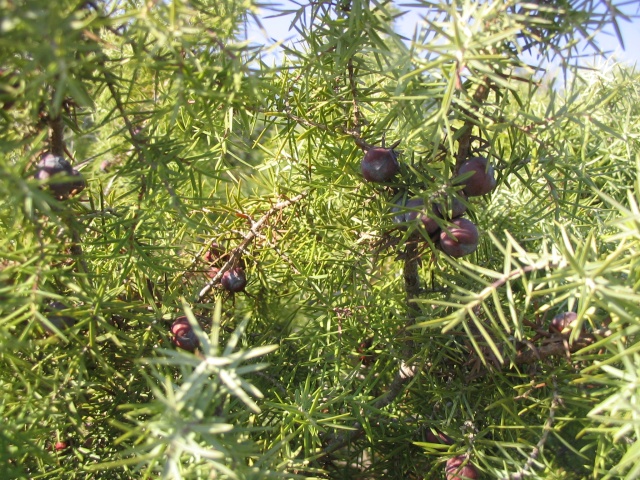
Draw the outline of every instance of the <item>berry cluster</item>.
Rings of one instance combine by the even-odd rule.
[[[175,318],[171,328],[172,338],[173,344],[184,350],[192,352],[196,350],[200,344],[196,334],[193,329],[186,316],[180,316]],[[232,293],[244,292],[247,283],[247,279],[244,267],[244,262],[241,258],[236,264],[224,272],[220,278],[220,284],[225,291]],[[221,269],[232,257],[229,253],[225,253],[224,249],[214,242],[203,256],[202,260],[207,266],[207,276],[213,280],[218,276]],[[199,319],[201,326],[206,323],[204,319]]]
[[[480,157],[471,157],[460,166],[457,176],[453,179],[453,183],[462,187],[456,196],[446,195],[426,205],[422,198],[416,197],[400,201],[393,209],[395,223],[403,225],[420,222],[426,231],[443,252],[453,257],[461,257],[476,251],[480,234],[475,224],[462,216],[466,211],[466,198],[484,195],[492,191],[496,186],[495,171],[486,158]],[[378,183],[389,182],[398,172],[400,168],[395,151],[391,148],[377,147],[368,149],[361,163],[361,172],[366,181]]]

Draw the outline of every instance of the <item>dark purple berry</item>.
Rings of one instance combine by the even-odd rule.
[[[199,340],[190,323],[186,316],[180,316],[175,319],[171,327],[171,331],[173,335],[172,340],[177,347],[192,352],[199,346]]]
[[[68,447],[68,443],[64,441],[57,441],[54,446],[54,449],[59,452],[67,449]]]
[[[479,233],[476,226],[470,221],[464,218],[458,218],[453,220],[447,228],[440,233],[440,246],[442,250],[450,256],[458,258],[469,254],[475,251],[478,245]]]
[[[82,191],[87,186],[81,174],[77,170],[73,169],[69,162],[60,156],[47,153],[41,159],[38,163],[34,178],[45,183],[54,196],[59,199],[65,199]]]
[[[479,478],[479,474],[478,471],[474,465],[470,463],[465,463],[467,460],[467,455],[458,455],[447,460],[445,467],[446,480],[475,480]]]
[[[399,164],[397,160],[396,153],[391,149],[381,147],[372,148],[366,152],[361,162],[361,169],[364,179],[370,182],[388,182],[396,175],[399,170]]]
[[[36,172],[34,176],[38,180],[47,180],[53,176],[58,174],[69,173],[72,171],[72,167],[69,162],[62,157],[46,152],[38,163]]]
[[[65,183],[66,191],[62,193],[62,197],[73,196],[79,193],[86,188],[86,183],[80,172],[76,169],[72,169],[70,175],[73,179]]]
[[[225,253],[222,247],[217,243],[215,242],[211,244],[209,249],[205,252],[203,256],[203,260],[208,263],[214,263],[220,261],[228,261],[229,255]]]
[[[472,175],[461,182],[464,186],[463,191],[468,196],[480,196],[491,192],[496,186],[495,172],[493,166],[489,164],[487,159],[482,157],[472,157],[461,165],[457,175],[461,175],[472,172]]]
[[[577,314],[574,312],[565,312],[557,315],[553,318],[549,326],[549,333],[570,333],[570,331],[564,332],[566,328],[567,329],[571,329],[572,325],[571,325],[577,318]],[[583,332],[585,330],[583,324]]]
[[[426,433],[426,440],[431,443],[437,444],[441,444],[450,445],[453,443],[452,439],[443,433],[437,430],[433,431],[429,429]]]
[[[247,283],[246,275],[244,269],[240,267],[236,267],[229,270],[224,273],[221,279],[221,284],[226,291],[233,292],[239,292],[244,291]]]

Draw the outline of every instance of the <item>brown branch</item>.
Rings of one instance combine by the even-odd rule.
[[[406,298],[409,306],[407,327],[413,324],[419,312],[417,305],[411,301],[419,296],[420,286],[418,271],[419,260],[416,243],[408,243],[405,252],[405,261],[403,272],[405,283]],[[529,346],[529,350],[520,352],[515,356],[514,363],[521,365],[534,363],[552,356],[565,355],[567,348],[567,337],[556,333],[546,344],[538,348]],[[385,394],[374,401],[372,407],[379,410],[389,405],[403,392],[406,385],[415,375],[416,371],[415,367],[408,364],[401,360],[399,367]],[[545,423],[543,434],[520,474],[510,477],[514,480],[521,480],[536,459],[545,443],[554,421],[555,411],[560,401],[554,380],[554,393],[548,419]],[[358,421],[352,425],[352,430],[336,436],[324,449],[321,456],[325,456],[364,436],[364,428]],[[537,270],[554,266],[550,262],[522,267],[514,270],[497,279],[484,289],[483,293],[497,289],[512,279]],[[605,328],[591,334],[584,334],[568,347],[571,352],[576,352],[594,343],[598,337],[603,337],[611,334],[610,330]],[[407,340],[403,353],[404,359],[410,359],[413,355],[414,349],[413,342]],[[473,378],[477,378],[483,374],[476,374]],[[489,372],[485,369],[484,374]]]
[[[373,408],[379,410],[391,404],[404,390],[405,385],[415,376],[416,371],[415,367],[409,366],[401,359],[398,370],[384,395],[375,400],[372,405]],[[326,456],[363,436],[364,432],[364,428],[359,422],[355,422],[352,426],[352,430],[336,436],[323,450],[321,456]]]
[[[607,337],[611,335],[611,331],[605,328],[598,330],[592,334],[581,333],[580,337],[570,344],[567,343],[567,336],[560,334],[555,334],[542,345],[534,348],[529,347],[526,351],[518,352],[513,360],[515,364],[522,365],[531,364],[549,357],[556,356],[563,356],[568,352],[573,353],[591,345],[597,341],[599,337]]]
[[[64,121],[59,111],[55,118],[49,118],[48,124],[50,132],[50,146],[49,144],[50,153],[57,156],[64,157],[65,153],[69,154],[64,137]],[[61,214],[65,213],[63,218],[66,226],[70,233],[72,243],[69,248],[72,255],[76,257],[79,268],[84,274],[89,274],[88,266],[84,257],[82,246],[82,241],[80,235],[73,224],[73,220],[66,213],[61,211]]]
[[[462,133],[458,139],[458,151],[456,157],[456,172],[462,163],[467,159],[469,155],[472,136],[472,132],[478,118],[476,113],[468,112],[468,118],[460,129]],[[489,80],[486,76],[477,88],[472,98],[476,111],[481,103],[482,103],[487,99],[490,89]]]
[[[82,241],[79,234],[68,221],[67,226],[71,231],[72,243],[70,247],[70,251],[72,255],[76,257],[79,263],[81,269],[84,274],[89,275],[89,270],[88,265],[84,257],[83,250],[81,245]]]
[[[539,263],[518,268],[511,271],[500,277],[482,290],[476,297],[476,299],[467,304],[466,307],[467,312],[476,308],[482,304],[486,298],[490,297],[495,290],[499,288],[512,279],[521,277],[528,273],[535,271],[553,267],[555,265],[551,262],[541,261]]]
[[[493,363],[496,368],[508,368],[511,364],[520,365],[528,365],[543,361],[551,357],[556,357],[565,356],[569,358],[570,354],[577,352],[593,344],[602,338],[610,336],[612,332],[608,328],[604,327],[590,334],[586,333],[581,333],[580,337],[570,344],[568,342],[568,335],[557,333],[551,334],[551,337],[544,340],[542,346],[536,346],[531,342],[525,342],[526,350],[519,350],[512,359],[511,363],[506,363],[501,366],[497,359]],[[490,369],[484,367],[474,370],[473,374],[468,376],[467,380],[472,381],[489,374]],[[497,347],[504,354],[506,349],[503,343]]]
[[[139,131],[130,119],[118,92],[114,80],[114,75],[107,69],[104,58],[99,62],[109,91],[124,122],[136,153],[140,161],[150,167],[154,167],[147,159],[144,153],[142,146],[147,140],[140,135]],[[163,185],[171,198],[175,200],[177,205],[181,204],[179,197],[168,180],[162,176],[158,175]],[[141,184],[138,196],[139,206],[147,190],[146,176],[141,174]],[[138,213],[136,213],[136,225],[138,220]],[[136,228],[131,228],[132,233]]]
[[[222,277],[224,273],[233,267],[239,262],[242,255],[248,245],[260,234],[260,230],[266,225],[266,223],[273,214],[282,210],[299,201],[307,195],[305,192],[292,198],[280,202],[274,205],[257,221],[252,223],[251,227],[248,233],[244,235],[244,240],[235,248],[229,253],[229,258],[216,274],[200,291],[195,302],[202,302],[205,297],[212,287],[218,283]]]
[[[406,325],[398,334],[403,334],[415,321],[420,312],[418,305],[413,300],[419,296],[420,290],[420,281],[418,269],[420,258],[416,241],[411,241],[405,245],[403,272],[407,305],[407,320]],[[414,342],[408,339],[405,343],[399,365],[392,381],[383,395],[375,400],[372,405],[374,409],[379,410],[389,405],[403,392],[405,387],[415,375],[417,370],[415,366],[407,363],[414,355]],[[336,436],[324,449],[321,456],[325,456],[360,438],[364,433],[364,428],[358,421],[352,425],[353,430]]]
[[[54,155],[58,156],[63,157],[66,149],[64,138],[64,123],[62,118],[59,113],[55,118],[51,118],[49,121],[50,135],[50,152]]]
[[[374,148],[367,143],[360,137],[359,132],[342,127],[338,127],[334,130],[330,129],[327,125],[312,121],[294,114],[288,111],[276,112],[284,115],[289,119],[295,122],[310,128],[316,128],[324,132],[335,133],[336,129],[340,133],[353,137],[354,140],[357,145],[364,150]],[[259,108],[257,111],[267,116],[275,114],[273,113]]]

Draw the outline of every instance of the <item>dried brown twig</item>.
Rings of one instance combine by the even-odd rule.
[[[259,220],[252,222],[249,232],[245,234],[242,242],[229,253],[229,258],[210,281],[201,289],[196,299],[196,302],[202,302],[208,293],[220,280],[225,272],[230,269],[239,262],[242,255],[246,248],[254,239],[260,235],[260,230],[266,226],[267,222],[273,214],[282,210],[294,204],[304,198],[308,194],[302,193],[289,199],[277,203],[270,208]]]
[[[566,355],[568,349],[569,353],[574,353],[596,342],[599,337],[606,337],[611,335],[611,331],[606,328],[595,331],[593,334],[581,334],[580,337],[570,344],[566,342],[567,337],[561,334],[555,334],[540,346],[533,348],[530,347],[526,350],[518,352],[513,360],[515,364],[522,365],[531,364],[549,357]]]

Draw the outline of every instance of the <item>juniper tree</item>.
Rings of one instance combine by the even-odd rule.
[[[0,272],[0,349],[3,429],[0,433],[0,465],[7,478],[462,478],[637,478],[638,438],[638,263],[639,75],[629,67],[614,65],[604,71],[584,69],[584,51],[599,53],[594,34],[637,15],[635,2],[418,1],[411,5],[354,1],[298,3],[285,6],[230,1],[0,1],[0,150],[2,265]],[[271,21],[266,13],[290,16],[294,41],[275,46],[248,41],[247,26]],[[389,176],[364,178],[360,162],[369,151],[382,151],[394,162]],[[420,18],[410,39],[398,32],[397,20],[409,14]]]

